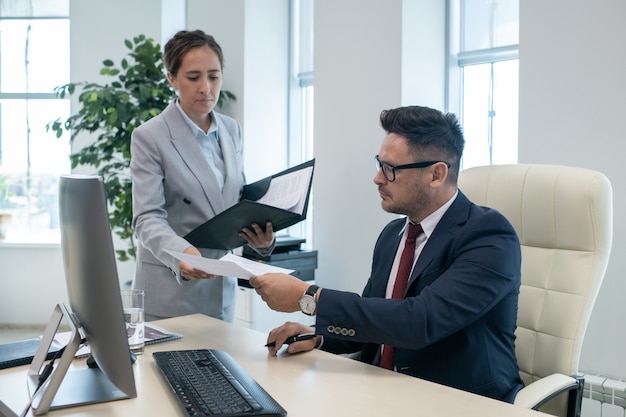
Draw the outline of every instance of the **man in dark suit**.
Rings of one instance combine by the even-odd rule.
[[[514,344],[520,281],[521,253],[518,239],[511,224],[496,210],[474,205],[456,186],[464,144],[462,131],[455,116],[425,107],[411,106],[381,112],[381,125],[387,133],[376,159],[378,171],[374,179],[385,211],[407,216],[391,221],[381,232],[374,249],[371,274],[362,295],[313,286],[288,275],[268,274],[253,278],[250,283],[273,310],[288,312],[300,311],[317,317],[314,328],[297,323],[288,323],[271,331],[268,336],[270,354],[274,355],[291,335],[314,332],[314,338],[289,344],[287,351],[293,353],[318,348],[340,354],[359,352],[362,361],[435,382],[512,403],[523,384],[519,376]]]

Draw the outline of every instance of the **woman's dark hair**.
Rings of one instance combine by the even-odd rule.
[[[207,34],[200,30],[189,31],[185,30],[181,30],[174,35],[164,46],[163,60],[166,71],[176,76],[182,62],[182,60],[186,53],[193,48],[197,47],[208,46],[217,54],[222,70],[224,66],[224,59],[222,49],[213,36]]]

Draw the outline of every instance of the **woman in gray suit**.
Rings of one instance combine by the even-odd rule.
[[[236,120],[213,111],[222,87],[223,56],[221,48],[212,36],[198,30],[177,32],[165,45],[163,57],[168,79],[178,96],[164,111],[133,131],[131,145],[131,173],[133,184],[133,225],[138,238],[137,266],[133,286],[145,290],[145,305],[146,321],[195,313],[202,313],[228,321],[234,320],[237,282],[235,278],[210,275],[198,270],[166,253],[165,249],[212,258],[221,258],[226,251],[194,247],[182,237],[201,224],[238,202],[245,179],[243,171],[243,144],[240,125]],[[256,224],[242,230],[242,235],[250,245],[262,254],[269,254],[275,245],[272,225],[268,222],[264,231]]]

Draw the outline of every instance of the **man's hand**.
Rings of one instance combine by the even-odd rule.
[[[316,328],[307,326],[303,324],[292,322],[286,322],[286,323],[277,328],[273,329],[268,335],[267,339],[269,355],[276,356],[286,340],[291,336],[314,333]],[[310,351],[320,344],[321,336],[315,336],[313,339],[295,342],[288,345],[287,352],[290,353],[294,353]]]
[[[310,285],[307,283],[290,275],[279,273],[269,273],[249,279],[250,284],[267,304],[271,309],[281,312],[293,312],[300,311],[299,300]]]

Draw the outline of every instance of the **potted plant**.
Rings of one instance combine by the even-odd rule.
[[[61,98],[79,93],[80,110],[65,121],[58,119],[46,125],[46,129],[55,132],[57,139],[61,137],[64,131],[70,131],[70,144],[81,132],[92,133],[98,136],[90,144],[70,155],[72,169],[80,165],[93,166],[103,178],[108,202],[111,227],[120,238],[127,242],[127,248],[116,250],[119,260],[124,261],[135,257],[136,247],[132,225],[132,200],[130,171],[130,143],[133,130],[149,119],[160,113],[175,96],[175,92],[170,86],[165,76],[160,45],[144,35],[140,35],[131,40],[125,40],[125,45],[129,50],[128,57],[122,59],[118,67],[109,59],[104,60],[100,74],[113,77],[113,81],[104,85],[89,82],[71,83],[55,88],[56,95]],[[220,108],[226,100],[236,100],[235,95],[223,89],[216,107]]]

